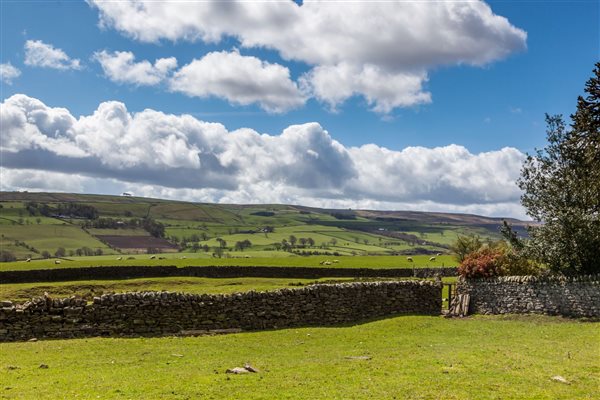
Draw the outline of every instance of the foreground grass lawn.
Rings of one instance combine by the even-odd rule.
[[[286,252],[278,252],[277,256],[262,257],[258,256],[244,257],[250,256],[251,252],[244,253],[238,253],[237,257],[225,258],[212,258],[203,253],[168,253],[158,256],[154,259],[150,259],[151,255],[133,255],[134,259],[128,259],[129,255],[123,255],[121,260],[116,260],[118,256],[80,257],[71,257],[61,260],[61,265],[56,265],[53,259],[45,260],[33,260],[29,262],[21,261],[0,263],[0,271],[64,268],[76,268],[94,266],[159,266],[171,265],[180,267],[187,266],[274,266],[297,267],[323,267],[320,262],[336,260],[340,261],[328,267],[361,268],[407,268],[457,266],[457,263],[453,256],[446,255],[437,257],[435,261],[429,261],[431,256],[422,255],[412,256],[414,262],[409,262],[405,256],[296,256]],[[157,257],[165,257],[161,260]]]
[[[114,339],[102,338],[0,344],[0,398],[8,399],[268,399],[596,399],[600,385],[600,325],[544,316],[472,317],[464,319],[445,319],[441,317],[402,316],[348,327],[291,329],[207,337]],[[261,372],[241,376],[225,374],[225,369],[242,366],[247,361]],[[557,375],[564,377],[568,384],[550,380]]]

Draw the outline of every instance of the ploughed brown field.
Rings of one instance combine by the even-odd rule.
[[[149,248],[153,248],[165,251],[173,250],[174,251],[178,249],[176,247],[165,239],[148,236],[128,236],[106,235],[96,235],[96,237],[113,247],[121,249],[136,249],[145,250]]]

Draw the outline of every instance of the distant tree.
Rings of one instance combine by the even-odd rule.
[[[290,235],[289,238],[289,242],[292,247],[294,247],[297,242],[297,238],[293,235]]]
[[[227,243],[224,239],[220,238],[216,238],[216,240],[219,244],[221,248],[225,248],[227,244]]]
[[[451,250],[454,252],[456,260],[460,263],[462,263],[468,254],[472,253],[480,249],[483,244],[479,236],[471,234],[472,235],[459,235],[453,245],[451,245]]]
[[[39,225],[41,222],[41,218],[37,217],[36,219],[36,223]]]
[[[547,116],[547,146],[526,158],[518,184],[524,193],[520,199],[531,218],[541,223],[529,228],[529,240],[525,242],[525,251],[534,259],[549,266],[551,270],[567,274],[592,274],[600,272],[600,257],[598,253],[600,248],[600,62],[595,65],[594,76],[588,80],[585,86],[586,97],[578,97],[576,114],[571,115],[570,129],[565,126],[562,116]]]
[[[103,254],[103,250],[101,248],[97,248],[94,252],[94,255],[99,256]]]
[[[214,247],[213,250],[213,257],[216,257],[221,258],[223,255],[223,248],[221,247]]]
[[[299,242],[301,246],[301,247],[305,247],[307,243],[307,239],[302,237],[303,238],[299,238]]]
[[[309,247],[313,247],[315,244],[315,242],[313,238],[309,237],[305,240],[307,240],[307,244]]]
[[[55,257],[65,257],[66,253],[66,251],[64,247],[60,247],[54,252]]]
[[[283,245],[279,242],[274,242],[276,243],[273,243],[274,248],[278,251],[281,250],[282,246]]]
[[[144,218],[141,222],[142,229],[143,228],[153,236],[159,238],[165,238],[165,226],[161,223],[151,218]]]
[[[9,262],[16,261],[16,256],[12,252],[5,250],[1,250],[0,253],[0,262]]]
[[[51,257],[51,255],[47,250],[43,250],[45,251],[42,251],[41,256],[45,259],[47,259]]]

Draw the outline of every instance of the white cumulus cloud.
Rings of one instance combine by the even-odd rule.
[[[90,4],[99,10],[101,26],[115,29],[134,39],[145,42],[157,42],[163,39],[174,41],[183,40],[215,43],[227,38],[234,38],[244,48],[265,48],[275,50],[283,59],[303,62],[313,69],[302,78],[305,88],[314,96],[334,108],[352,96],[359,95],[365,98],[373,111],[385,114],[398,107],[404,107],[431,101],[431,95],[421,88],[427,79],[427,72],[436,67],[464,64],[480,67],[526,48],[526,32],[514,26],[504,17],[495,14],[484,1],[419,1],[353,2],[341,3],[328,1],[306,0],[300,6],[291,0],[270,2],[227,1],[187,2],[160,2],[148,0],[125,0],[117,2],[89,0]]]
[[[149,109],[136,113],[129,112],[123,103],[113,101],[101,103],[94,113],[76,118],[67,109],[48,106],[36,99],[18,93],[7,99],[0,106],[0,122],[3,128],[0,147],[3,164],[2,186],[6,189],[82,190],[97,192],[104,186],[116,192],[133,190],[137,194],[200,201],[255,203],[290,203],[330,207],[415,209],[482,213],[492,215],[523,216],[519,201],[520,193],[515,183],[525,155],[511,147],[475,154],[462,146],[450,145],[436,148],[410,147],[398,151],[371,144],[358,147],[347,147],[337,141],[319,124],[315,122],[289,126],[277,135],[262,134],[248,128],[229,131],[222,124],[205,122],[188,115],[172,115]],[[62,184],[62,176],[77,176],[76,183]]]
[[[49,44],[45,43],[40,40],[27,40],[25,44],[25,64],[30,66],[50,68],[62,70],[74,69],[75,70],[81,69],[80,60],[70,58],[64,51]]]
[[[13,80],[17,78],[21,75],[21,71],[15,67],[10,63],[4,63],[0,64],[0,80],[8,85],[12,84]]]
[[[205,97],[214,96],[225,99],[234,104],[246,105],[257,103],[267,111],[276,113],[286,111],[303,105],[305,100],[297,86],[290,78],[290,72],[287,68],[277,64],[272,64],[251,56],[244,56],[235,51],[210,52],[200,59],[194,60],[176,72],[170,82],[171,90],[183,93],[190,96]]]
[[[135,62],[135,55],[131,52],[122,51],[110,52],[103,50],[94,54],[94,58],[100,63],[106,76],[111,80],[118,83],[127,83],[137,85],[147,85],[151,86],[161,83],[177,66],[177,61],[175,57],[163,58],[157,59],[153,64],[146,60]]]

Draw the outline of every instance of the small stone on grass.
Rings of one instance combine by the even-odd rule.
[[[566,379],[563,377],[559,375],[555,376],[554,376],[550,379],[553,381],[565,384],[570,385],[570,382]]]

